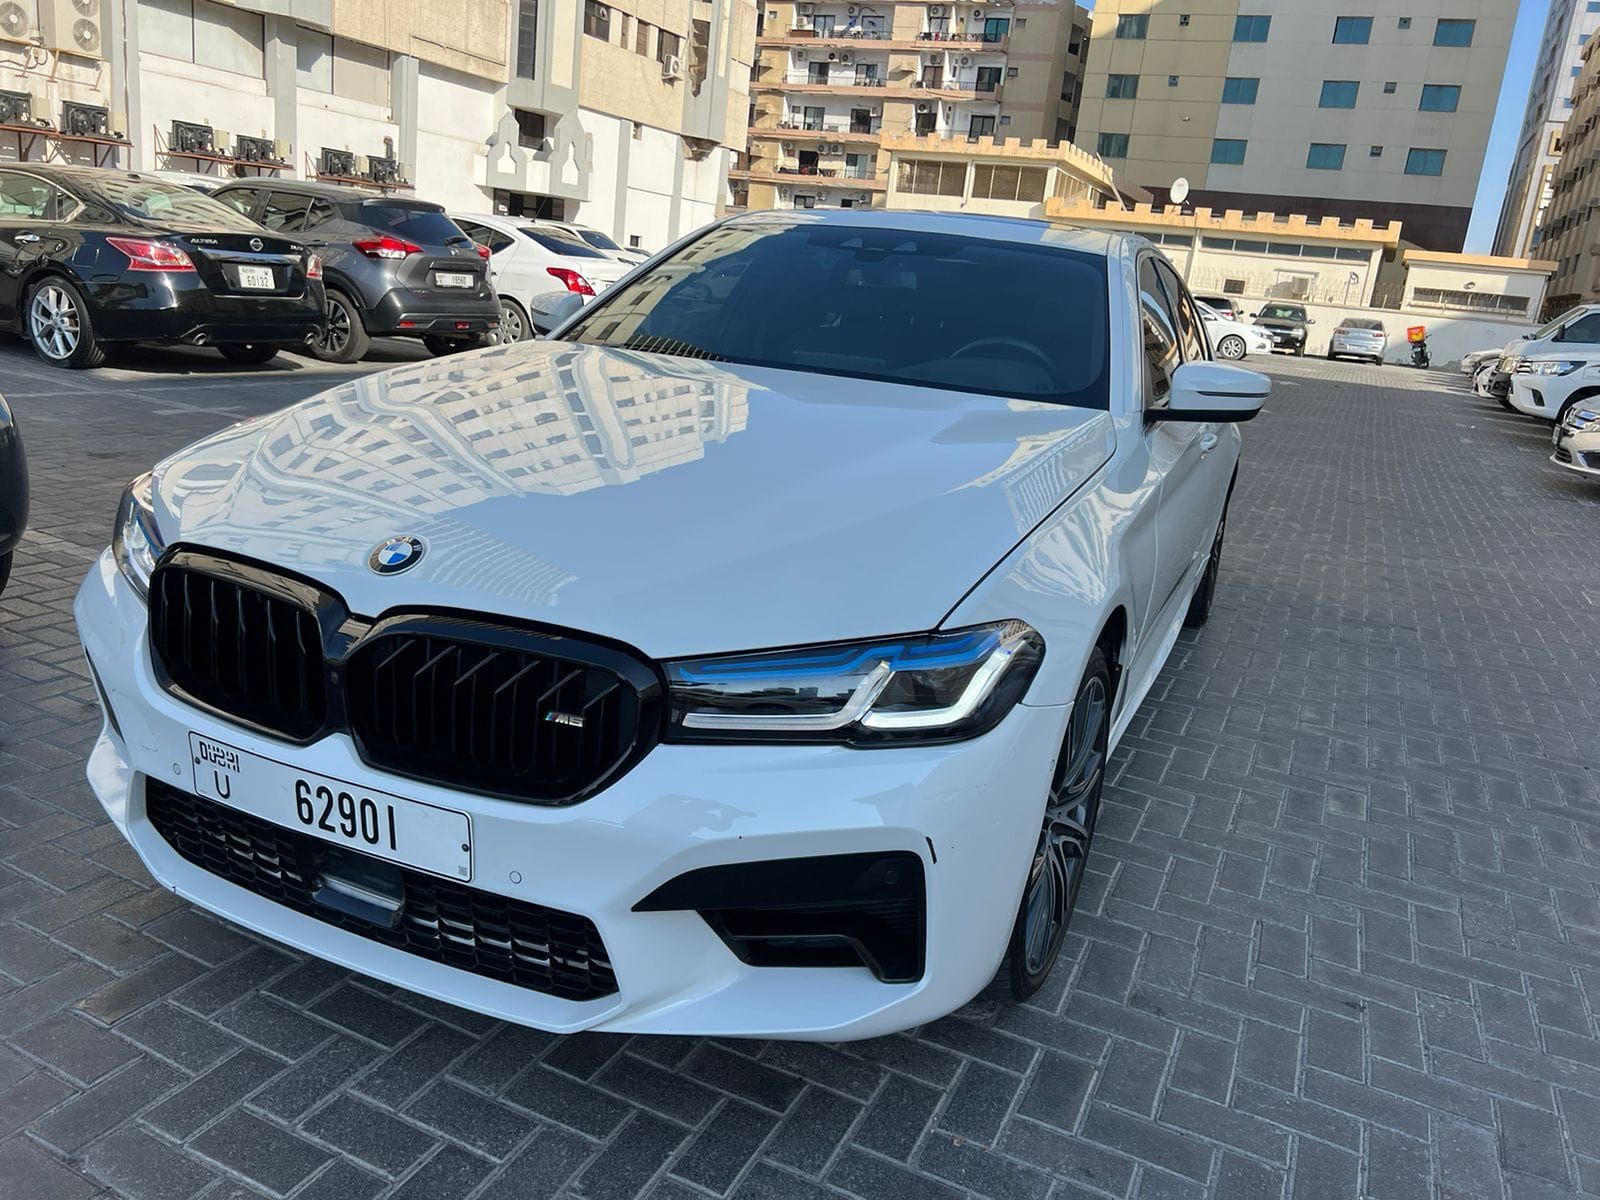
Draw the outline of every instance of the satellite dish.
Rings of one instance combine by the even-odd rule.
[[[1189,195],[1190,187],[1188,180],[1182,176],[1174,181],[1169,190],[1170,199],[1174,204],[1182,205]]]

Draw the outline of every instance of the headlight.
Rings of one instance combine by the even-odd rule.
[[[1043,640],[1023,622],[1010,621],[952,631],[783,651],[675,661],[665,664],[670,692],[669,741],[822,741],[864,746],[910,741],[945,741],[975,736],[993,728],[1022,697],[1043,656]]]
[[[1562,376],[1570,374],[1587,365],[1584,361],[1565,361],[1547,360],[1530,363],[1530,369],[1532,374],[1544,376]]]
[[[150,576],[165,546],[156,524],[152,500],[152,475],[146,472],[128,485],[123,494],[116,519],[112,543],[113,555],[122,574],[142,597],[147,596]]]

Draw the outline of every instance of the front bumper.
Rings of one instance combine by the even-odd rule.
[[[1571,471],[1594,478],[1600,478],[1600,427],[1574,431],[1565,424],[1557,424],[1552,433],[1553,450],[1549,460],[1556,465]]]
[[[106,341],[153,341],[198,344],[252,343],[301,344],[322,331],[325,322],[323,285],[312,280],[300,296],[224,294],[213,291],[195,277],[152,274],[151,282],[132,289],[125,280],[89,284],[87,290],[93,309],[95,332]]]
[[[492,290],[486,286],[475,290],[461,289],[455,292],[394,287],[362,315],[368,333],[375,336],[413,336],[432,335],[461,337],[487,332],[498,328],[502,312],[500,301]]]
[[[1511,406],[1519,412],[1548,420],[1554,420],[1574,385],[1563,377],[1555,376],[1536,376],[1529,373],[1519,373],[1511,377],[1509,399]]]
[[[1306,341],[1306,331],[1299,329],[1281,329],[1268,327],[1268,331],[1272,339],[1274,350],[1298,353],[1302,351]]]
[[[658,746],[624,777],[588,801],[561,809],[473,796],[368,768],[341,734],[300,749],[213,718],[170,697],[156,683],[148,650],[145,606],[103,553],[82,585],[75,606],[79,632],[111,713],[90,756],[88,780],[109,815],[159,882],[198,905],[269,937],[391,983],[495,1017],[558,1032],[585,1030],[840,1040],[875,1036],[924,1023],[958,1008],[986,985],[1000,963],[1022,890],[1068,709],[1019,706],[991,734],[955,745],[866,751],[824,746]],[[472,887],[589,918],[603,939],[619,990],[601,999],[570,1001],[426,960],[281,906],[181,858],[150,822],[145,807],[145,778],[192,789],[191,731],[320,775],[469,814],[472,831]],[[696,911],[634,911],[635,905],[667,882],[702,867],[863,852],[908,852],[920,859],[926,882],[926,961],[920,980],[883,983],[865,967],[760,967],[742,963]],[[286,798],[284,826],[291,827],[293,802]]]

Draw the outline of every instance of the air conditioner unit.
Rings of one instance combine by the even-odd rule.
[[[68,101],[63,103],[60,131],[69,135],[106,137],[109,133],[109,112],[105,106],[91,105]]]
[[[931,111],[931,105],[927,103],[918,103],[915,110],[919,113],[927,113]]]
[[[0,90],[0,125],[24,126],[33,124],[32,111],[32,97],[30,93]]]
[[[276,153],[274,140],[266,138],[240,135],[234,139],[234,157],[249,162],[264,162],[273,160]]]
[[[322,175],[350,177],[356,173],[356,155],[347,150],[341,150],[323,147],[318,160],[318,173]]]
[[[662,62],[662,79],[667,80],[677,80],[682,78],[682,65],[680,55],[667,55]]]
[[[962,56],[959,61],[960,66],[970,66],[973,60],[971,56]]]
[[[792,51],[793,58],[797,62],[805,62],[807,59],[807,55],[806,51],[799,49]]]
[[[49,48],[72,54],[95,58],[102,58],[101,0],[39,0],[40,31],[44,44]]]
[[[838,56],[835,52],[829,52],[827,56],[828,61],[836,61]]]
[[[831,144],[830,149],[833,154],[839,154],[843,152],[843,148],[842,144],[836,144]]]
[[[933,66],[939,65],[942,57],[936,53],[931,53],[926,56],[926,65]]]
[[[858,9],[856,5],[849,5],[847,8],[847,15],[854,15],[857,13]]]
[[[870,193],[862,193],[858,195],[858,202],[863,203],[870,203]]]
[[[391,184],[399,182],[402,177],[400,165],[395,158],[383,156],[370,156],[367,161],[365,175],[377,183]]]
[[[945,10],[943,5],[930,5],[928,9],[928,16],[938,18],[945,16]]]
[[[180,120],[173,120],[169,140],[169,149],[175,153],[210,155],[214,153],[215,142],[213,128],[208,125]]]
[[[5,0],[0,6],[0,36],[19,41],[28,41],[33,39],[36,33],[33,11],[15,0]]]
[[[840,56],[840,62],[843,64],[848,64],[852,61],[851,54],[845,53]]]
[[[782,149],[784,153],[794,153],[794,143],[790,142],[782,143]]]

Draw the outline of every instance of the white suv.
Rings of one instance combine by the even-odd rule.
[[[1559,422],[1578,400],[1600,396],[1600,346],[1575,346],[1562,354],[1557,347],[1537,356],[1521,357],[1511,378],[1510,405],[1525,414]]]

